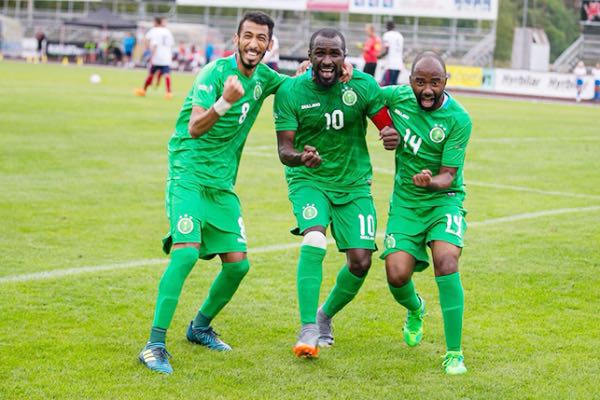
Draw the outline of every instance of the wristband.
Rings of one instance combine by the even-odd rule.
[[[213,108],[215,111],[219,116],[223,116],[232,106],[232,104],[228,102],[222,97],[221,97],[213,104]]]

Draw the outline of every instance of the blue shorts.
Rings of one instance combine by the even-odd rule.
[[[584,82],[583,83],[583,79],[577,79],[576,81],[576,85],[578,86],[582,86]]]
[[[161,75],[165,75],[170,73],[170,66],[166,66],[152,65],[151,69],[150,70],[150,74],[154,74],[156,71],[160,71]]]

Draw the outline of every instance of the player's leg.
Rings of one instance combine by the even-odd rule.
[[[139,360],[150,369],[165,373],[172,373],[165,347],[167,330],[170,325],[176,309],[179,297],[186,279],[198,259],[201,239],[200,214],[198,207],[200,199],[196,188],[176,182],[170,182],[167,186],[167,214],[170,220],[170,232],[165,241],[165,251],[171,254],[170,262],[162,276],[158,286],[158,292],[153,322],[149,339],[147,344],[139,355]]]
[[[440,302],[444,324],[444,330],[447,350],[444,367],[447,374],[461,374],[467,372],[462,353],[462,334],[464,303],[464,293],[458,268],[458,263],[463,244],[463,236],[466,229],[466,223],[464,217],[464,211],[458,207],[436,207],[432,217],[437,222],[428,234],[428,241],[431,247],[435,272],[435,279],[439,290]]]
[[[325,233],[331,217],[330,204],[324,193],[314,187],[303,187],[290,191],[289,197],[297,220],[298,228],[291,232],[303,235],[297,267],[297,293],[301,324],[301,331],[293,350],[297,357],[317,357],[319,352],[318,343],[319,336],[316,319],[322,276],[323,261],[326,253],[327,243]]]
[[[368,196],[355,199],[345,204],[332,206],[332,232],[339,250],[346,252],[346,263],[338,273],[335,285],[317,315],[317,319],[319,327],[319,345],[324,346],[331,346],[334,341],[332,330],[332,318],[350,302],[354,299],[364,282],[371,265],[372,252],[377,249],[375,242],[375,236],[377,228],[376,222],[377,218],[372,197]]]
[[[165,65],[162,69],[162,74],[164,75],[166,92],[165,97],[169,99],[172,98],[171,85],[170,67]]]
[[[218,253],[222,263],[221,270],[212,282],[207,296],[190,325],[187,332],[187,337],[191,342],[203,345],[212,350],[223,351],[230,351],[231,347],[219,339],[210,324],[213,320],[231,300],[248,272],[250,267],[246,252],[246,239],[239,198],[233,193],[204,188],[204,206],[206,211],[205,224],[203,231],[203,244],[200,254],[200,258],[211,258]]]
[[[398,207],[390,210],[386,237],[384,241],[385,248],[381,257],[385,259],[388,287],[395,300],[401,305],[407,309],[407,316],[403,328],[403,336],[406,343],[410,346],[416,346],[422,340],[423,332],[423,318],[425,314],[425,301],[417,294],[412,277],[414,271],[423,271],[428,265],[428,257],[426,252],[424,226],[415,210]]]

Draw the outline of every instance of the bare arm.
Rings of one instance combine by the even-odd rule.
[[[316,148],[308,145],[304,146],[304,152],[297,152],[294,147],[293,142],[294,144],[295,131],[278,131],[277,134],[278,146],[278,150],[280,161],[285,165],[292,167],[303,165],[310,168],[318,167],[321,163],[321,158]]]
[[[442,166],[437,176],[432,176],[432,172],[429,170],[423,170],[419,173],[414,175],[412,179],[415,185],[421,187],[426,188],[432,191],[438,191],[448,189],[451,185],[456,175],[457,168],[453,167],[446,167]]]
[[[232,105],[244,95],[244,90],[236,75],[230,75],[224,84],[223,95],[208,109],[198,106],[193,106],[188,126],[188,132],[192,138],[198,138],[212,128],[219,118],[227,112]]]

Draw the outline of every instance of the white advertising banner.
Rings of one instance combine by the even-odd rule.
[[[236,8],[255,9],[267,9],[290,10],[302,11],[306,9],[306,0],[246,0],[242,1],[236,0],[176,0],[178,5],[204,6]]]
[[[567,74],[536,72],[521,70],[495,69],[493,80],[493,91],[499,93],[559,98],[572,99],[576,99],[576,79],[574,74]],[[588,75],[584,81],[581,99],[592,99],[594,95],[594,82],[592,77]]]
[[[498,0],[350,0],[350,4],[349,11],[353,13],[391,15],[433,17],[486,20],[496,20],[498,12]]]

